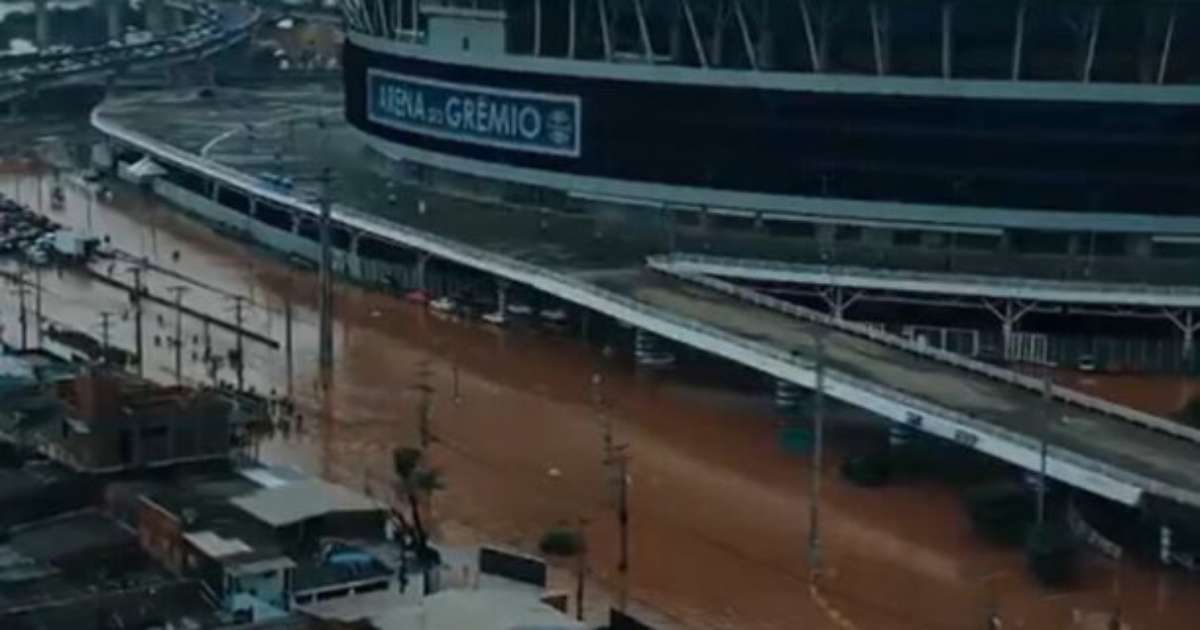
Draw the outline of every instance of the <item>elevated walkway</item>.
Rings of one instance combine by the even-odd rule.
[[[332,214],[337,225],[355,235],[364,235],[537,290],[632,325],[647,332],[741,364],[781,380],[812,388],[815,382],[815,336],[825,335],[828,349],[827,394],[887,419],[958,443],[1032,471],[1040,469],[1044,442],[1048,475],[1063,482],[1132,506],[1148,493],[1200,508],[1200,433],[1171,422],[1061,388],[1052,388],[1053,409],[1048,409],[1037,380],[951,355],[937,356],[903,347],[891,336],[846,327],[846,323],[789,313],[763,296],[740,295],[703,282],[698,276],[661,273],[637,263],[590,267],[577,264],[567,267],[549,261],[536,264],[472,244],[459,232],[416,229],[339,203]],[[103,107],[92,113],[93,126],[118,144],[153,156],[162,164],[183,169],[305,218],[320,216],[317,204],[271,187],[256,178],[174,146],[186,133],[179,130],[152,135],[137,128],[140,121],[150,116],[131,116],[127,107],[121,120],[105,116]],[[289,234],[259,223],[253,228],[260,242],[285,244]],[[245,216],[204,199],[206,216],[228,211],[230,221],[247,221]],[[159,103],[153,116],[170,115],[170,104]],[[338,177],[364,177],[363,173],[339,173]],[[338,168],[353,169],[353,164],[339,164]]]
[[[1175,286],[1041,279],[984,275],[895,270],[878,268],[793,263],[745,258],[720,257],[686,254],[674,254],[657,259],[657,266],[680,272],[754,281],[806,284],[858,289],[1045,302],[1114,306],[1154,306],[1166,308],[1200,308],[1200,286]]]

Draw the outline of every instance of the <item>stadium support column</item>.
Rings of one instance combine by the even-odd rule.
[[[568,44],[567,57],[571,59],[575,58],[576,54],[577,4],[577,0],[569,0],[568,11]]]
[[[1158,84],[1162,84],[1164,82],[1168,66],[1174,35],[1177,16],[1177,6],[1172,4],[1170,16],[1167,21],[1165,36],[1156,79]]]
[[[941,48],[942,52],[941,56],[942,76],[945,79],[950,79],[953,74],[952,70],[953,62],[953,27],[954,5],[949,2],[943,2],[941,6]]]
[[[888,71],[890,31],[890,13],[886,4],[881,8],[878,2],[871,2],[868,6],[871,25],[876,71],[879,76],[885,76]]]
[[[34,0],[35,9],[36,31],[35,39],[38,50],[44,50],[50,45],[50,21],[48,9],[48,0]]]
[[[684,16],[687,22],[699,64],[703,69],[708,67],[707,55],[703,46],[690,1],[691,0],[682,0],[682,4]]]
[[[1093,10],[1089,28],[1089,35],[1088,46],[1081,78],[1083,82],[1090,82],[1093,68],[1095,64],[1095,57],[1099,31],[1100,31],[1104,5],[1101,3],[1097,3]]]
[[[818,45],[816,37],[816,28],[813,23],[812,17],[810,12],[808,0],[799,0],[800,8],[813,71],[815,73],[820,73],[823,69],[823,57],[821,53],[821,46]]]
[[[742,5],[740,0],[733,0],[734,14],[741,35],[747,58],[752,69],[758,70],[758,64],[757,55],[751,39],[747,22]]]
[[[604,48],[605,60],[612,61],[612,42],[609,21],[609,14],[606,0],[596,0],[598,8],[602,39]]]
[[[166,21],[164,0],[145,0],[145,20],[147,30],[156,36],[163,36],[166,32]]]
[[[683,31],[682,5],[676,2],[669,24],[669,48],[668,53],[673,63],[681,63],[682,59]]]
[[[654,59],[654,55],[652,45],[650,39],[643,5],[641,0],[634,0],[634,7],[644,54],[645,58],[648,63],[653,63]]]
[[[534,0],[534,22],[533,45],[533,56],[537,57],[541,55],[542,25],[542,0]]]
[[[999,307],[989,300],[984,300],[983,306],[1000,319],[1002,329],[1003,357],[1008,358],[1010,351],[1012,337],[1016,326],[1023,317],[1035,308],[1036,303],[1021,303],[1005,299]]]
[[[1013,51],[1012,55],[1011,76],[1012,81],[1019,80],[1021,70],[1024,42],[1025,30],[1025,26],[1028,4],[1027,0],[1021,0],[1017,8]]]

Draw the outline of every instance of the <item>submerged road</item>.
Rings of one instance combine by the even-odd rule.
[[[304,215],[316,212],[311,203],[296,200],[313,196],[318,173],[328,168],[337,182],[335,211],[342,225],[471,268],[512,280],[794,383],[810,386],[813,378],[812,328],[726,296],[710,295],[697,303],[695,289],[682,281],[651,276],[637,270],[641,254],[663,246],[660,232],[604,234],[611,226],[464,200],[403,188],[387,173],[389,166],[372,160],[352,133],[327,117],[298,131],[287,112],[296,110],[296,92],[266,93],[235,91],[197,100],[170,94],[104,105],[92,118],[100,129],[136,147],[156,152],[168,161],[231,181],[260,197]],[[1173,438],[1134,422],[1156,424],[1178,433],[1189,431],[1159,419],[1112,417],[1078,405],[1064,406],[1061,418],[1047,423],[1045,404],[1028,389],[912,355],[876,342],[838,334],[829,337],[835,368],[830,374],[830,394],[897,422],[902,422],[1034,471],[1039,467],[1042,440],[1048,443],[1050,476],[1126,504],[1138,504],[1143,491],[1200,507],[1200,440]],[[302,255],[313,248],[300,237],[213,206],[210,219],[234,224],[274,247]],[[238,171],[286,173],[297,181],[297,190],[284,194],[238,172],[197,161],[188,152],[203,149],[217,162],[232,161]],[[367,263],[349,258],[350,274],[364,276]],[[336,101],[336,96],[313,90],[317,105]],[[246,133],[230,135],[231,116]],[[415,195],[422,196],[415,217],[410,209]]]
[[[545,528],[586,517],[595,585],[616,594],[617,531],[610,471],[602,465],[604,431],[593,404],[592,375],[599,372],[615,438],[630,445],[632,562],[628,587],[635,607],[653,607],[672,627],[736,629],[838,628],[826,607],[833,607],[857,628],[929,630],[980,627],[993,604],[1010,627],[1103,630],[1110,611],[1119,606],[1129,629],[1190,629],[1200,609],[1200,588],[1185,577],[1138,565],[1088,558],[1084,582],[1068,593],[1045,592],[1028,581],[1019,552],[984,545],[972,532],[953,486],[928,480],[868,491],[848,485],[833,473],[838,460],[885,440],[882,429],[851,422],[830,422],[832,455],[824,496],[828,580],[819,600],[808,591],[805,552],[808,462],[782,452],[776,439],[780,418],[755,383],[700,369],[662,375],[638,374],[625,355],[607,359],[594,346],[525,328],[503,331],[438,318],[392,297],[342,287],[338,292],[338,354],[330,415],[320,420],[311,384],[315,376],[315,278],[213,233],[153,199],[121,188],[112,203],[95,202],[91,220],[96,233],[110,236],[114,245],[228,293],[252,296],[255,327],[280,339],[282,328],[278,313],[285,300],[296,304],[296,364],[304,421],[263,449],[271,460],[299,465],[335,480],[382,494],[388,483],[391,448],[417,442],[415,385],[425,380],[435,390],[434,458],[446,475],[446,491],[435,496],[434,507],[442,537],[463,542],[488,538],[531,549]],[[48,312],[93,331],[97,310],[123,308],[122,296],[104,284],[68,275],[45,274]],[[251,348],[250,380],[261,388],[284,387],[281,356]],[[67,209],[53,218],[86,230],[86,194],[69,184]],[[194,284],[184,303],[217,316],[229,317],[228,303]],[[157,379],[170,379],[173,352],[157,347],[147,361]],[[147,317],[157,335],[173,329],[173,313],[152,307]],[[9,343],[15,297],[6,291],[0,298]],[[179,282],[179,278],[163,273],[148,280],[157,287]],[[0,176],[0,190],[9,190],[13,176]],[[218,345],[227,349],[233,341],[222,335]],[[37,185],[24,175],[25,191]]]

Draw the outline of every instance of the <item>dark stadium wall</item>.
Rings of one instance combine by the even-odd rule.
[[[1179,215],[1200,215],[1200,109],[1196,106],[825,93],[587,78],[539,73],[523,73],[424,60],[373,51],[347,40],[344,50],[346,117],[358,129],[390,142],[453,156],[574,175],[758,193],[987,207]],[[454,86],[477,86],[580,98],[579,156],[555,155],[461,141],[381,124],[367,114],[367,76],[370,69],[439,81]]]

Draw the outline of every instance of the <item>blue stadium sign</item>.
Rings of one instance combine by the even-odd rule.
[[[433,137],[513,150],[578,158],[581,153],[581,105],[579,97],[501,89],[453,83],[369,69],[367,79],[368,119],[373,123]]]

